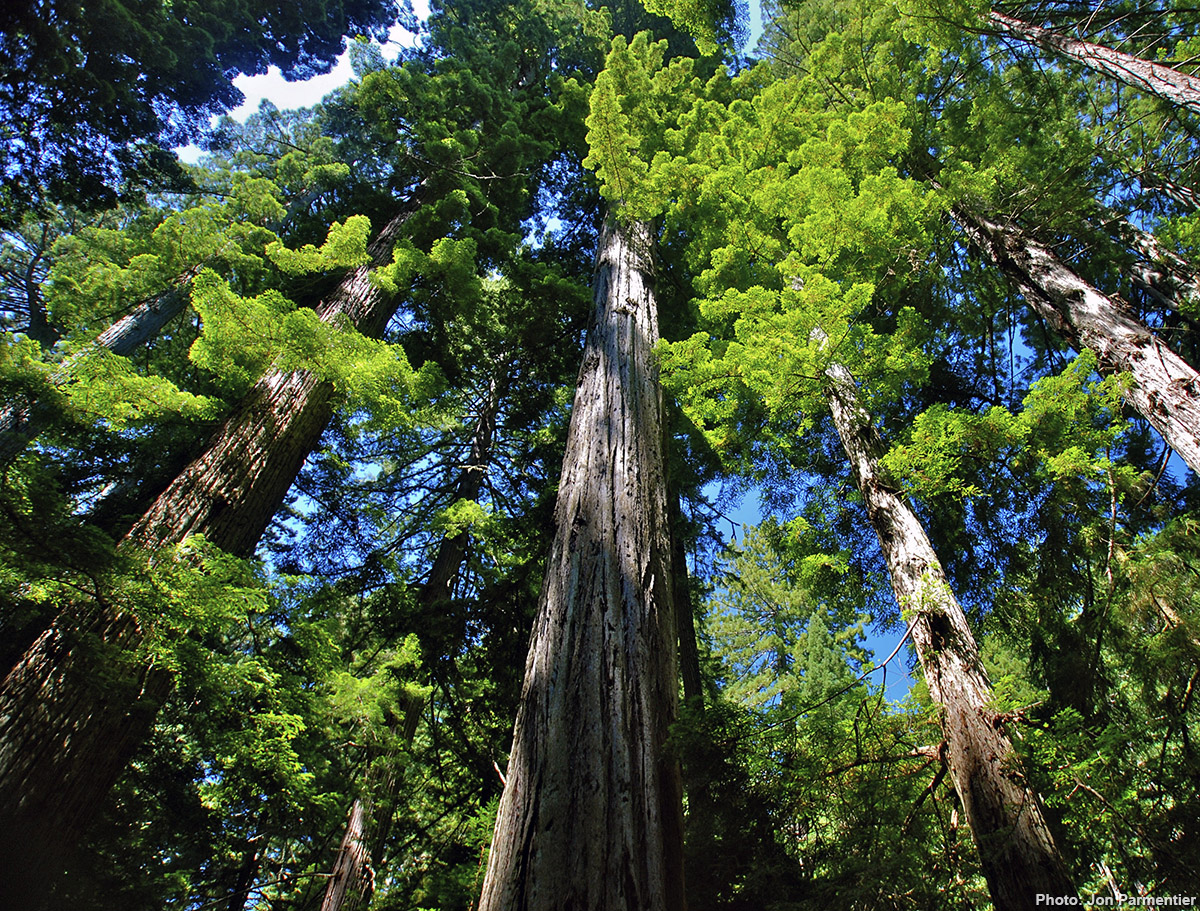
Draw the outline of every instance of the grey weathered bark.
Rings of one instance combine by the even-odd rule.
[[[1176,182],[1168,178],[1155,175],[1144,175],[1140,178],[1144,187],[1149,190],[1161,190],[1166,196],[1182,206],[1193,210],[1200,209],[1200,195],[1191,187]]]
[[[101,602],[87,609],[67,604],[0,685],[0,877],[10,895],[33,909],[47,887],[47,874],[75,844],[149,728],[172,683],[169,674],[132,656],[144,638],[135,618],[120,605]],[[331,412],[332,388],[304,371],[288,374],[272,372],[262,378],[212,438],[203,454],[189,465],[137,523],[122,544],[122,549],[162,547],[199,533],[230,553],[250,555],[307,455],[317,443]],[[368,265],[349,273],[317,311],[323,320],[347,321],[366,334],[380,334],[394,310],[394,300],[368,281]],[[409,207],[387,226],[370,248],[374,264],[384,262],[414,207]],[[129,669],[113,680],[107,665],[121,660]]]
[[[1159,63],[1153,62],[1097,44],[1081,40],[993,11],[989,14],[989,21],[1003,33],[1036,45],[1044,50],[1061,55],[1097,72],[1200,114],[1200,78]]]
[[[931,697],[940,706],[951,774],[978,851],[996,911],[1024,911],[1038,907],[1037,895],[1074,896],[1075,890],[1043,816],[1038,797],[1024,778],[1001,720],[990,706],[993,692],[966,617],[951,590],[939,560],[916,514],[878,465],[882,446],[869,415],[861,405],[854,379],[843,365],[831,362],[825,372],[825,393],[873,528],[879,538],[897,601],[912,625],[912,637]],[[818,329],[817,340],[826,342]]]
[[[555,513],[556,529],[529,651],[511,755],[481,898],[480,911],[610,911],[680,909],[683,905],[681,785],[678,764],[667,753],[666,738],[677,707],[676,637],[665,481],[663,403],[652,349],[659,336],[654,291],[654,233],[647,223],[618,224],[609,221],[602,230],[594,282],[595,300],[573,409]]]
[[[1011,224],[1002,224],[957,207],[952,214],[967,235],[992,259],[1040,317],[1073,348],[1093,350],[1103,373],[1130,373],[1133,383],[1125,392],[1125,400],[1146,419],[1194,471],[1200,471],[1200,375],[1131,314],[1130,308],[1120,299],[1105,294],[1081,278],[1046,247]]]
[[[92,347],[123,356],[129,356],[141,345],[158,335],[163,327],[186,308],[190,284],[198,270],[191,270],[176,281],[170,288],[135,307],[131,312],[97,336]],[[0,462],[13,458],[23,450],[43,429],[47,413],[39,412],[37,400],[27,397],[23,397],[0,408]],[[72,362],[81,355],[77,354],[60,365],[51,376],[50,382],[58,387],[70,379]]]
[[[398,796],[401,778],[383,756],[368,767],[359,796],[354,799],[347,825],[323,899],[321,911],[355,911],[369,906],[374,887],[374,868],[379,865],[383,839]],[[466,461],[461,467],[454,490],[454,501],[478,499],[491,457],[502,395],[507,386],[509,362],[499,365],[480,404]],[[429,573],[417,596],[423,612],[431,612],[450,602],[467,552],[470,533],[463,531],[440,541]],[[423,702],[414,698],[404,707],[402,741],[411,744],[418,727]],[[380,759],[388,768],[386,782],[376,783]],[[378,808],[376,789],[385,795],[382,810]]]

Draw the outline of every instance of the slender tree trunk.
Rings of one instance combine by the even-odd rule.
[[[1124,84],[1157,96],[1173,104],[1183,107],[1200,114],[1200,78],[1169,67],[1100,45],[1073,38],[997,12],[992,10],[988,18],[1001,32],[1072,60],[1087,68],[1105,75]]]
[[[493,445],[501,401],[510,380],[511,361],[506,361],[498,366],[480,403],[466,463],[462,465],[455,486],[453,501],[477,500],[482,489],[492,455]],[[454,585],[458,578],[469,541],[469,533],[464,531],[451,538],[444,539],[440,544],[428,576],[419,596],[421,603],[432,607],[450,602],[453,597]]]
[[[704,695],[695,620],[695,611],[689,582],[684,537],[682,533],[682,512],[678,495],[673,495],[672,500],[672,562],[673,584],[679,640],[679,660],[684,699],[690,708],[701,711],[704,707]]]
[[[243,856],[243,860],[237,871],[236,877],[227,907],[227,911],[244,911],[255,879],[261,863],[262,853],[254,838]]]
[[[1049,249],[1010,224],[1003,225],[957,208],[953,216],[970,238],[989,255],[1037,313],[1076,350],[1087,348],[1096,353],[1102,373],[1130,373],[1134,383],[1125,393],[1125,400],[1149,422],[1194,471],[1200,471],[1200,374],[1158,339],[1145,325],[1131,315],[1129,307],[1118,298],[1107,296],[1081,278]]]
[[[64,855],[77,843],[106,795],[145,736],[173,681],[163,669],[144,666],[134,653],[144,638],[136,620],[121,605],[102,602],[91,606],[66,605],[0,686],[0,881],[29,908],[37,907]],[[121,545],[151,549],[182,542],[189,534],[200,534],[229,552],[248,557],[309,452],[316,445],[330,414],[332,390],[307,372],[271,373],[263,377],[216,433],[201,456],[189,465],[143,516]],[[346,320],[366,334],[379,334],[390,317],[395,303],[369,282],[367,265],[349,274],[317,311],[323,320]],[[382,262],[407,219],[410,209],[389,224],[371,248],[374,263]]]
[[[1074,896],[1076,892],[1042,814],[1040,802],[1023,775],[1001,721],[991,707],[992,689],[967,620],[950,587],[929,539],[910,505],[881,471],[878,460],[882,447],[869,416],[860,404],[854,378],[844,366],[834,363],[826,369],[826,393],[836,426],[885,558],[898,604],[913,623],[912,636],[931,697],[940,707],[951,775],[980,855],[982,866],[996,911],[1024,911],[1038,907],[1036,895]]]
[[[377,814],[376,775],[380,766],[377,760],[366,772],[360,794],[353,802],[347,826],[323,900],[321,911],[355,911],[369,906],[374,887],[374,867],[379,864],[403,778],[389,767],[388,778],[380,787],[385,797],[382,812]],[[461,468],[455,487],[454,501],[478,499],[490,461],[501,398],[509,379],[507,361],[492,379],[480,407],[466,462]],[[423,612],[434,612],[450,602],[467,552],[469,534],[465,531],[440,541],[428,578],[417,595]],[[402,741],[411,745],[419,723],[422,701],[413,698],[405,708]],[[379,757],[385,763],[391,756]]]
[[[1200,274],[1184,259],[1174,251],[1165,246],[1154,235],[1123,219],[1118,222],[1118,231],[1123,240],[1142,257],[1129,268],[1134,282],[1165,307],[1178,314],[1194,309],[1200,302]]]
[[[115,322],[95,339],[95,345],[120,356],[130,356],[142,345],[158,337],[164,327],[187,308],[192,281],[201,270],[197,267],[187,271],[174,280],[170,288],[141,303],[125,316]]]
[[[158,335],[164,326],[186,308],[190,283],[199,270],[192,270],[179,278],[171,288],[140,304],[131,312],[108,328],[95,339],[92,347],[123,356],[131,354],[141,345]],[[22,397],[0,408],[0,462],[13,458],[23,450],[41,431],[49,414],[46,409],[39,409],[37,399],[30,397]],[[72,364],[81,355],[77,354],[60,365],[49,379],[53,385],[59,386],[70,380]]]
[[[570,426],[555,515],[556,529],[531,642],[511,755],[481,899],[480,911],[610,911],[679,909],[683,907],[681,786],[678,763],[667,755],[666,739],[677,705],[676,636],[665,481],[663,405],[652,349],[659,336],[654,289],[654,234],[648,223],[621,225],[609,221],[602,230],[595,279],[595,300]]]
[[[40,265],[51,245],[49,224],[43,224],[40,244],[36,245],[32,256],[25,269],[24,284],[28,317],[27,336],[38,343],[42,349],[48,350],[53,347],[60,337],[56,329],[50,325],[41,290]]]

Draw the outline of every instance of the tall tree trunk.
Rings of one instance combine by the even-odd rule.
[[[208,540],[229,553],[249,557],[308,455],[316,445],[332,415],[333,386],[304,370],[287,373],[271,370],[260,379],[211,438],[204,452],[180,473],[128,533],[126,541],[150,548],[181,541],[190,534],[204,534]],[[391,221],[369,247],[370,263],[352,270],[315,310],[322,322],[350,324],[365,336],[379,337],[395,310],[395,302],[387,292],[370,282],[370,268],[385,263],[412,210],[408,209]]]
[[[27,336],[38,343],[41,348],[45,350],[53,347],[60,337],[56,329],[50,325],[47,312],[41,290],[41,265],[52,243],[49,224],[43,222],[40,242],[34,245],[31,258],[25,268],[23,279],[28,320],[26,331]]]
[[[1102,373],[1130,373],[1133,384],[1125,393],[1125,400],[1153,426],[1194,471],[1200,471],[1200,374],[1158,339],[1145,325],[1132,316],[1127,304],[1100,291],[1077,275],[1050,250],[1012,225],[998,223],[956,207],[952,215],[969,237],[986,252],[1021,293],[1035,312],[1075,349],[1089,348],[1096,354]]]
[[[664,410],[652,349],[658,338],[658,317],[653,287],[655,234],[648,223],[618,224],[610,219],[602,230],[595,274],[595,302],[575,398],[555,513],[556,530],[531,641],[510,761],[480,903],[480,911],[609,911],[682,909],[683,899],[681,786],[678,764],[666,754],[666,740],[677,706],[676,638],[664,455]]]
[[[321,911],[354,911],[368,907],[374,890],[374,865],[378,867],[402,779],[384,755],[369,766],[358,796],[353,801],[346,829],[322,903]],[[461,467],[455,486],[454,501],[478,499],[491,457],[502,393],[508,385],[510,363],[505,361],[492,378],[479,409],[466,462]],[[440,541],[428,576],[417,597],[421,613],[432,613],[450,602],[467,552],[469,533],[464,531]],[[412,744],[419,723],[422,701],[414,698],[405,707],[401,741]],[[386,779],[381,785],[375,782],[381,764],[388,766]],[[377,788],[384,794],[383,809],[378,811]]]
[[[1003,33],[1035,45],[1049,52],[1058,54],[1124,84],[1157,96],[1173,104],[1183,107],[1200,114],[1200,78],[1169,67],[1100,45],[1084,41],[1008,16],[992,10],[988,20]]]
[[[0,881],[10,906],[33,910],[41,907],[59,869],[91,821],[107,793],[145,737],[172,683],[169,673],[134,653],[143,638],[132,615],[93,604],[67,609],[36,640],[0,686]]]
[[[140,303],[128,314],[115,322],[97,337],[94,345],[120,356],[130,356],[142,345],[158,337],[164,327],[187,308],[192,281],[200,272],[198,265],[178,276],[166,290]]]
[[[22,907],[36,908],[62,858],[78,841],[132,754],[140,746],[173,682],[165,669],[143,666],[132,654],[144,640],[136,619],[119,604],[101,602],[93,606],[66,605],[0,686],[0,879],[11,896],[21,896]],[[191,463],[140,519],[121,546],[152,549],[181,542],[190,534],[203,534],[215,545],[240,556],[250,555],[308,453],[316,445],[331,412],[332,388],[304,371],[287,374],[272,371],[263,377],[213,436],[203,454]],[[317,311],[323,320],[346,320],[366,334],[379,335],[394,310],[393,300],[368,280],[368,265],[350,272]],[[387,226],[371,247],[373,263],[384,261],[412,209],[408,209]]]
[[[1003,725],[990,705],[993,693],[965,615],[951,591],[940,562],[916,514],[878,466],[882,446],[869,416],[860,403],[854,379],[845,367],[835,362],[827,367],[825,390],[835,424],[884,555],[897,601],[912,623],[912,637],[932,699],[941,707],[941,721],[947,744],[950,771],[977,848],[996,911],[1024,911],[1038,907],[1036,895],[1075,896],[1075,890],[1043,816],[1038,798],[1024,778]]]

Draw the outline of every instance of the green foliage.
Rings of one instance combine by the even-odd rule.
[[[767,4],[761,64],[726,70],[641,8],[465,1],[435,6],[418,45],[389,66],[369,43],[355,45],[355,81],[309,113],[263,107],[243,124],[222,120],[190,181],[89,224],[67,210],[4,236],[0,398],[52,416],[36,443],[0,464],[0,652],[11,667],[58,611],[109,602],[133,612],[147,634],[139,655],[115,655],[95,683],[115,691],[140,658],[171,669],[176,689],[53,899],[60,907],[237,907],[239,881],[251,884],[245,907],[317,907],[352,800],[367,802],[376,908],[468,909],[478,897],[520,688],[590,295],[586,288],[601,203],[661,226],[657,286],[670,341],[658,352],[665,384],[682,406],[672,484],[703,477],[762,494],[768,518],[721,557],[711,488],[692,493],[689,562],[706,592],[699,637],[708,704],[687,706],[671,738],[685,769],[689,902],[692,908],[987,908],[987,898],[924,684],[884,695],[865,638],[896,615],[876,542],[830,426],[826,391],[832,369],[849,371],[885,440],[887,477],[913,498],[979,634],[998,718],[1014,741],[1085,894],[1110,886],[1187,894],[1198,860],[1196,495],[1147,428],[1125,412],[1122,377],[1098,377],[1093,353],[1066,354],[944,216],[966,202],[1037,236],[1194,360],[1193,300],[1129,278],[1145,258],[1118,226],[1129,220],[1193,263],[1200,255],[1187,187],[1196,187],[1195,127],[1186,117],[1050,58],[966,29],[988,11],[981,5],[809,0]],[[245,390],[270,370],[308,370],[337,387],[339,411],[254,561],[237,561],[196,539],[153,555],[128,552],[115,542]],[[382,341],[318,319],[315,308],[345,271],[366,264],[370,229],[411,212],[374,285],[400,303]],[[1113,46],[1138,34],[1179,56],[1196,45],[1186,12],[1124,7],[1088,16]],[[192,306],[123,359],[92,344],[118,318],[177,293]],[[652,9],[676,18],[707,54],[733,38],[730,9],[664,0]],[[36,169],[5,186],[10,213],[42,193]],[[116,146],[110,168],[128,172],[153,152]],[[431,595],[430,572],[440,556],[458,561],[449,583]],[[109,199],[122,188],[85,183],[68,196]],[[1043,8],[1047,23],[1078,28],[1061,5]],[[149,10],[143,31],[152,36],[166,12]],[[189,111],[223,108],[192,94]]]
[[[394,5],[368,0],[331,4],[318,0],[254,12],[233,4],[149,3],[109,2],[100,6],[48,1],[8,6],[0,16],[0,61],[10,77],[3,104],[0,168],[5,176],[5,189],[0,199],[0,222],[7,226],[22,213],[46,203],[74,203],[85,207],[112,206],[121,191],[145,186],[166,176],[181,177],[174,156],[157,147],[183,144],[204,134],[210,116],[234,108],[243,97],[231,82],[236,72],[261,73],[274,64],[291,77],[304,78],[327,70],[343,48],[346,35],[366,34],[381,39],[398,13]]]
[[[664,144],[680,112],[681,103],[698,91],[701,82],[692,76],[694,60],[676,57],[667,67],[663,66],[668,44],[666,40],[651,42],[650,32],[639,32],[630,44],[623,35],[615,37],[603,71],[598,76],[590,97],[591,114],[587,117],[589,154],[583,166],[595,169],[603,185],[602,191],[606,197],[621,204],[630,217],[646,218],[656,216],[656,193],[641,186],[648,182],[651,159]]]
[[[812,552],[811,530],[800,523],[788,529],[771,524],[748,530],[722,582],[709,601],[704,633],[722,685],[720,699],[700,716],[685,713],[674,735],[684,759],[692,825],[688,848],[695,874],[689,903],[701,908],[820,908],[837,903],[873,902],[880,907],[986,907],[967,832],[951,823],[956,796],[940,774],[939,730],[927,700],[889,703],[854,671],[870,664],[859,643],[863,622],[846,617],[836,598],[844,583],[844,559]]]
[[[276,237],[266,226],[280,219],[285,212],[276,183],[244,174],[233,176],[228,195],[198,200],[178,211],[148,212],[124,229],[89,227],[58,240],[54,253],[54,263],[45,286],[46,305],[52,321],[66,332],[90,338],[119,314],[170,289],[205,267],[236,276],[244,289],[265,278],[263,248]]]
[[[319,249],[310,243],[298,250],[290,250],[277,241],[266,246],[265,255],[282,271],[291,275],[297,275],[365,265],[370,261],[366,249],[370,234],[370,220],[364,216],[353,216],[343,224],[335,222],[330,228],[325,242]]]
[[[954,411],[940,404],[914,418],[908,441],[894,446],[882,463],[911,493],[924,499],[945,495],[968,497],[982,494],[980,487],[965,480],[960,469],[965,460],[976,464],[1007,458],[1029,470],[1036,464],[1036,471],[1049,482],[1117,483],[1112,476],[1116,471],[1124,488],[1132,485],[1139,474],[1131,465],[1115,465],[1111,454],[1118,448],[1127,425],[1122,413],[1123,378],[1112,376],[1102,380],[1095,377],[1096,357],[1086,349],[1059,374],[1035,381],[1023,402],[1023,408],[1016,415],[997,405],[980,414]]]
[[[425,369],[419,382],[402,349],[321,320],[313,310],[296,308],[276,290],[251,298],[241,297],[210,270],[198,275],[193,287],[193,305],[203,321],[203,331],[190,348],[190,361],[212,373],[217,382],[232,392],[243,392],[270,368],[285,372],[306,369],[331,382],[357,406],[374,408],[397,420],[411,411],[407,399],[414,386],[434,382],[435,369]]]

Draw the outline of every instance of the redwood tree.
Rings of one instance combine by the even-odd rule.
[[[385,768],[395,756],[372,757],[348,814],[347,824],[322,901],[321,911],[349,911],[369,907],[382,847],[381,834],[386,833],[389,820],[382,817],[395,811],[394,803],[402,779],[395,769]],[[499,364],[490,381],[477,415],[466,462],[461,467],[454,487],[453,502],[472,501],[479,497],[490,461],[503,392],[509,381],[509,364]],[[427,577],[417,595],[417,611],[429,613],[448,609],[457,579],[467,555],[471,532],[465,529],[441,538]],[[396,734],[399,743],[411,744],[420,720],[421,700],[408,699]],[[375,791],[378,787],[386,798],[381,804]]]
[[[675,609],[665,479],[663,402],[652,351],[659,334],[654,288],[655,233],[649,223],[610,220],[602,231],[596,262],[594,307],[578,382],[555,513],[556,531],[530,646],[519,713],[480,906],[483,911],[683,908],[681,787],[678,766],[665,747],[677,702]]]
[[[988,16],[988,23],[999,29],[1001,33],[1035,45],[1047,52],[1063,57],[1115,80],[1161,98],[1196,113],[1200,113],[1200,78],[1175,68],[1095,43],[1086,41],[992,10]]]
[[[0,857],[12,892],[33,904],[46,885],[43,878],[76,842],[144,736],[172,683],[168,672],[133,655],[144,638],[139,621],[125,605],[108,603],[102,596],[92,604],[66,604],[51,625],[37,638],[0,686]],[[151,551],[198,534],[230,553],[248,557],[281,502],[306,456],[317,443],[332,411],[333,387],[307,371],[269,372],[256,384],[210,440],[204,452],[184,470],[135,525],[122,544],[125,551],[140,547]],[[324,321],[348,320],[365,334],[379,334],[392,313],[396,298],[369,280],[370,264],[350,272],[317,311]],[[414,209],[408,206],[384,228],[370,249],[374,265],[381,263]],[[114,668],[120,688],[106,685]]]
[[[1150,423],[1194,471],[1200,471],[1200,374],[1133,316],[1128,305],[1090,285],[1044,245],[1010,222],[1002,224],[959,207],[954,210],[955,217],[971,239],[984,250],[1045,322],[1075,349],[1090,348],[1096,353],[1102,370],[1107,373],[1129,373],[1133,380],[1125,393],[1126,401]]]
[[[973,836],[994,905],[1000,911],[1036,908],[1039,895],[1070,896],[1076,892],[1042,811],[1040,800],[1024,775],[1003,722],[994,709],[992,688],[967,618],[951,590],[943,568],[915,512],[879,463],[884,450],[870,417],[862,405],[854,379],[844,366],[834,361],[825,370],[824,391],[871,525],[878,536],[896,599],[909,621],[913,641],[932,700],[939,706],[951,776]]]

